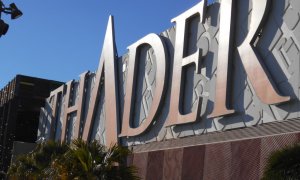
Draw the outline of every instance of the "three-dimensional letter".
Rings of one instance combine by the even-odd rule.
[[[106,137],[105,142],[108,147],[113,144],[118,143],[118,136],[117,138],[118,129],[117,125],[118,119],[118,99],[116,69],[116,64],[117,56],[115,42],[114,34],[113,17],[110,15],[109,19],[103,46],[102,52],[99,63],[98,69],[96,74],[94,87],[91,96],[87,117],[84,128],[82,139],[87,141],[90,140],[90,136],[94,122],[97,106],[96,108],[99,96],[99,90],[102,77],[104,76],[105,96],[105,110],[106,114],[105,121],[106,133]],[[105,72],[103,71],[105,67]]]
[[[166,58],[165,48],[164,44],[162,40],[158,35],[154,34],[149,34],[143,38],[132,45],[128,47],[130,55],[129,54],[129,59],[128,72],[126,84],[126,90],[123,115],[122,128],[121,134],[119,135],[120,137],[127,136],[135,136],[140,134],[144,132],[148,128],[155,118],[162,103],[161,99],[162,99],[165,87],[166,77],[166,62],[167,56]],[[156,86],[154,95],[152,103],[147,117],[145,121],[138,127],[134,128],[130,127],[130,121],[132,118],[132,111],[133,107],[132,106],[135,95],[134,93],[135,85],[135,76],[137,69],[136,70],[137,64],[137,60],[138,48],[144,44],[148,44],[152,47],[156,57],[157,66],[156,67]]]
[[[176,22],[176,35],[174,51],[174,61],[172,79],[171,96],[170,109],[168,119],[166,125],[167,126],[182,124],[188,123],[196,121],[200,114],[200,107],[201,102],[199,97],[198,99],[197,110],[188,114],[182,115],[180,111],[180,96],[181,86],[182,68],[187,65],[194,63],[196,66],[196,72],[199,73],[200,69],[199,62],[203,52],[199,49],[193,54],[187,57],[183,57],[184,55],[185,46],[186,25],[187,19],[199,13],[202,24],[205,19],[205,12],[207,1],[203,0],[195,6],[190,9],[172,20],[172,22]]]

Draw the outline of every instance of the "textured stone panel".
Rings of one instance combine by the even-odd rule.
[[[136,76],[137,78],[134,90],[135,94],[134,96],[135,98],[133,114],[133,127],[136,127],[140,125],[146,118],[150,109],[154,95],[155,89],[155,84],[156,64],[155,55],[153,51],[150,47],[145,46],[141,49],[140,56],[136,58],[138,58],[138,68]]]

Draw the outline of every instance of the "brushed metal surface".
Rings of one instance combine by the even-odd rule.
[[[205,10],[207,5],[207,1],[205,0],[199,3],[195,6],[173,19],[171,21],[176,23],[176,33],[174,50],[174,60],[172,78],[171,94],[169,115],[165,126],[169,126],[188,123],[194,122],[200,118],[201,99],[202,98],[198,97],[196,110],[188,114],[182,114],[181,110],[180,99],[182,98],[182,94],[181,90],[183,85],[182,79],[183,67],[192,64],[193,64],[197,67],[195,69],[196,73],[200,73],[200,60],[202,56],[202,51],[203,50],[199,49],[194,53],[186,57],[185,50],[185,45],[189,42],[186,42],[186,35],[187,35],[186,31],[187,27],[186,26],[188,19],[196,15],[200,15],[200,18],[203,24],[205,17]]]
[[[82,119],[82,112],[84,96],[84,92],[86,84],[86,79],[89,72],[85,72],[80,75],[79,94],[78,93],[79,99],[79,100],[76,105],[70,106],[71,90],[73,89],[74,81],[75,80],[70,81],[66,83],[66,93],[64,97],[65,97],[64,114],[62,121],[63,122],[62,125],[61,142],[64,142],[66,137],[66,133],[68,126],[67,128],[69,118],[68,118],[71,113],[77,113],[77,118],[75,127],[75,131],[72,137],[72,139],[75,139],[79,137],[79,130],[80,122]]]
[[[89,72],[90,71],[86,72],[85,72],[80,75],[79,93],[79,102],[78,100],[76,107],[77,105],[77,118],[74,131],[73,138],[76,139],[80,137],[80,124],[82,120],[83,117],[82,116],[83,112],[82,112],[84,104],[83,103],[85,99],[85,92],[87,84],[87,80]]]
[[[57,126],[57,121],[59,121],[58,115],[59,116],[58,112],[59,104],[60,106],[62,105],[58,103],[60,102],[59,101],[62,97],[63,91],[64,93],[65,85],[63,85],[51,92],[49,97],[52,98],[51,108],[52,110],[51,115],[50,132],[50,139],[54,140],[57,129],[56,124]]]
[[[64,114],[62,121],[62,131],[60,139],[61,142],[64,142],[65,140],[66,133],[67,127],[68,116],[70,112],[72,112],[76,110],[74,107],[74,106],[70,108],[69,109],[70,98],[71,92],[70,92],[73,86],[74,82],[74,80],[72,80],[70,81],[65,84],[66,88],[66,92],[64,97],[65,97]]]
[[[234,8],[235,0],[222,0],[220,11],[220,22],[219,37],[218,58],[217,71],[216,86],[213,112],[208,116],[209,118],[214,117],[221,116],[234,113],[234,110],[228,108],[228,70],[228,65],[231,57],[232,51],[232,44],[234,36],[232,36],[234,28],[233,14]]]
[[[110,16],[108,22],[101,57],[100,57],[98,69],[96,74],[95,83],[93,90],[91,94],[91,100],[90,100],[88,112],[84,128],[83,133],[82,139],[90,141],[90,136],[92,127],[94,122],[94,118],[96,110],[96,103],[99,97],[99,88],[101,88],[100,84],[104,75],[105,96],[106,100],[105,107],[105,111],[107,112],[106,116],[105,125],[107,127],[106,132],[106,138],[105,143],[109,146],[113,144],[118,143],[118,139],[117,135],[118,131],[117,123],[118,119],[118,96],[117,89],[118,85],[115,83],[117,82],[116,78],[116,66],[117,54],[115,44],[114,25],[113,20],[113,16]]]
[[[291,99],[287,96],[282,96],[277,93],[270,81],[265,71],[260,63],[262,60],[258,53],[254,47],[254,44],[258,37],[259,37],[264,24],[267,18],[268,13],[268,9],[270,6],[271,0],[253,0],[252,3],[253,8],[252,9],[252,13],[248,35],[243,42],[238,48],[239,53],[241,57],[243,65],[246,71],[248,77],[254,89],[256,94],[263,103],[268,104],[276,104],[288,101]]]

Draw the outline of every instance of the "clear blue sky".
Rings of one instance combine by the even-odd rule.
[[[2,14],[2,19],[10,25],[8,33],[0,38],[0,89],[10,81],[16,74],[20,74],[61,81],[68,81],[72,79],[78,79],[79,74],[87,70],[95,71],[97,68],[108,18],[110,14],[114,16],[115,23],[116,41],[118,53],[121,57],[127,50],[127,47],[149,33],[159,33],[172,26],[170,20],[193,6],[199,2],[199,0],[152,0],[148,1],[142,0],[92,0],[88,1],[70,0],[3,0],[4,4],[8,5],[13,2],[21,9],[24,15],[20,18],[15,20],[10,20],[10,16]]]

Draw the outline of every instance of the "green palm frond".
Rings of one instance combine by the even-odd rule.
[[[69,146],[68,144],[51,141],[45,142],[41,144],[38,144],[34,151],[26,155],[20,156],[16,162],[12,164],[9,170],[9,177],[18,179],[22,178],[37,179],[89,179],[112,180],[133,180],[140,179],[136,176],[137,170],[135,167],[126,165],[126,159],[129,154],[131,154],[131,151],[124,147],[116,145],[112,146],[108,149],[97,141],[93,141],[89,143],[86,142],[81,139],[75,139]]]

